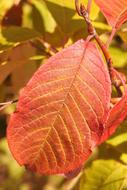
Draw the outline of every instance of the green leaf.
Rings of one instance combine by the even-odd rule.
[[[11,26],[13,27],[9,27],[4,29],[3,28],[1,32],[3,36],[8,42],[12,42],[14,43],[26,41],[33,39],[37,37],[41,36],[41,34],[31,29],[19,27],[17,27]]]
[[[126,164],[127,164],[127,154],[123,153],[120,157],[120,160]]]
[[[112,46],[112,47],[109,48],[109,51],[112,58],[113,59],[113,63],[114,67],[119,68],[123,67],[127,65],[127,52],[122,50],[122,49],[117,48]]]
[[[126,166],[123,165],[116,161],[112,160],[96,160],[98,161],[94,161],[91,167],[85,170],[83,175],[81,178],[80,186],[80,190],[118,190],[122,189],[123,186],[126,178],[127,173],[127,169]]]
[[[94,20],[93,25],[96,29],[99,29],[105,31],[111,31],[112,28],[110,28],[112,27],[104,23],[96,21],[95,22]]]
[[[50,44],[56,47],[64,46],[67,42],[69,38],[75,39],[74,40],[74,41],[82,37],[84,38],[86,35],[86,25],[84,21],[77,13],[75,9],[75,5],[74,1],[66,1],[66,4],[64,0],[31,0],[32,7],[29,5],[25,5],[23,8],[23,13],[24,11],[23,18],[23,26],[32,28],[39,32],[43,35],[43,39]],[[93,6],[94,10],[92,15],[91,16],[92,20],[94,20],[98,15],[99,10],[93,1]],[[78,37],[73,37],[73,35],[75,35]],[[79,36],[76,34],[80,33],[80,35]],[[87,3],[87,0],[85,0],[85,3]]]
[[[6,1],[6,2],[5,4],[5,0],[0,0],[0,17],[2,18],[8,9],[13,5],[14,1],[15,0],[10,0]]]
[[[122,134],[115,136],[115,137],[108,140],[107,143],[112,145],[113,146],[117,146],[122,143],[126,142],[127,144],[127,133],[122,133]]]
[[[99,12],[100,11],[98,6],[96,5],[94,1],[92,1],[92,4],[90,14],[90,18],[91,20],[95,20],[98,16]],[[88,1],[88,0],[83,1],[85,0],[82,1],[87,5]]]
[[[22,26],[25,27],[33,29],[33,20],[32,9],[33,9],[31,5],[29,4],[24,4],[23,8],[22,6],[23,11],[22,20]]]
[[[13,43],[9,42],[2,36],[1,31],[0,33],[0,52],[5,50],[8,49],[8,48],[13,46]]]
[[[121,125],[114,135],[108,140],[107,139],[106,143],[109,144],[115,148],[118,152],[123,153],[127,153],[127,121],[125,121],[125,122],[121,124]]]
[[[19,178],[20,178],[24,171],[24,170],[23,166],[22,169],[13,158],[9,150],[7,142],[5,138],[3,138],[0,142],[0,150],[1,154],[0,155],[0,165],[4,165],[8,166],[9,172],[9,173],[12,175],[10,176],[15,178],[15,180]]]
[[[127,28],[125,29],[124,29],[118,32],[118,34],[125,43],[127,44]]]
[[[65,1],[61,0],[46,0],[45,2],[48,8],[57,24],[59,28],[61,33],[65,33],[66,35],[68,32],[68,28],[70,31],[70,25],[72,18],[75,14],[75,10],[72,8],[71,8],[74,3],[73,1],[67,1],[65,4]]]
[[[66,17],[65,16],[68,16],[64,14],[66,13],[68,13],[67,9],[68,11],[69,9],[75,11],[73,12],[74,14],[73,19],[76,18],[80,19],[79,18],[79,17],[76,11],[75,6],[75,2],[73,1],[66,1],[66,2],[63,0],[45,0],[46,4],[48,1],[49,3],[53,3],[61,7],[62,13],[62,15],[64,15],[64,19]],[[99,9],[97,5],[96,5],[94,1],[92,1],[92,5],[90,14],[90,18],[93,20],[95,20],[97,17],[99,13]],[[82,0],[79,2],[81,2],[86,6],[87,6],[88,0]],[[64,20],[66,19],[63,20],[66,21]]]
[[[78,15],[75,8],[75,4],[74,1],[66,1],[66,4],[64,0],[45,0],[45,2],[48,8],[57,24],[59,28],[61,33],[63,33],[67,35],[72,35],[72,34],[80,29],[85,28],[85,23],[83,19]],[[93,1],[92,6],[91,15],[91,19],[93,20],[98,16],[99,10],[99,9]],[[86,0],[85,1],[81,1],[86,4],[89,2]],[[93,10],[95,11],[92,11]],[[85,29],[84,30],[85,32]]]
[[[44,35],[45,35],[45,32],[53,33],[55,30],[56,24],[50,12],[47,7],[45,2],[40,0],[31,0],[32,6],[31,19],[32,17],[33,26],[36,30],[40,32]]]
[[[75,2],[73,1],[66,1],[66,2],[63,0],[44,0],[46,3],[46,5],[48,1],[48,5],[53,6],[51,5],[56,6],[60,6],[62,11],[62,15],[63,13],[65,17],[66,10],[67,12],[66,8],[70,9],[75,10]]]
[[[70,1],[64,2],[63,0],[53,1],[48,0],[44,1],[40,0],[32,0],[32,11],[31,8],[27,6],[27,8],[25,5],[24,11],[27,16],[27,17],[26,21],[24,18],[24,26],[28,25],[41,32],[44,40],[55,47],[59,47],[64,46],[67,42],[69,38],[71,38],[74,33],[82,28],[82,34],[84,34],[85,28],[85,24],[83,19],[82,19],[77,15],[76,19],[72,16],[76,15],[75,6],[74,2]],[[32,18],[32,23],[30,23],[29,18]]]

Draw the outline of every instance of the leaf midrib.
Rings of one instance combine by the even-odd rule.
[[[43,142],[40,147],[39,151],[32,164],[34,164],[38,158],[42,149],[44,145],[47,140],[48,136],[49,136],[51,131],[54,127],[53,127],[55,123],[57,120],[59,114],[63,108],[64,104],[64,102],[65,102],[72,87],[74,82],[75,82],[77,75],[78,71],[79,72],[81,64],[82,64],[82,62],[84,59],[87,48],[88,43],[85,44],[85,40],[84,42],[85,46],[82,54],[81,61],[79,63],[78,67],[74,76],[74,78],[71,83],[69,89],[66,94],[62,104],[57,114],[56,113],[56,117],[55,117],[50,129],[49,130],[49,131],[46,136]]]

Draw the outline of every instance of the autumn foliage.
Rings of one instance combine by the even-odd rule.
[[[101,12],[105,17],[108,23],[113,28],[107,44],[108,45],[102,43],[97,33],[91,33],[89,26],[94,28],[90,21],[86,19],[86,15],[83,15],[83,5],[79,6],[78,14],[84,18],[84,24],[88,30],[88,37],[85,39],[80,39],[73,44],[63,48],[63,49],[51,56],[34,74],[25,87],[21,90],[15,112],[11,115],[7,131],[7,138],[9,147],[14,157],[19,164],[24,166],[29,169],[43,175],[58,174],[63,174],[67,176],[73,176],[76,172],[78,173],[97,146],[108,139],[115,131],[127,116],[127,93],[125,76],[114,69],[112,63],[108,47],[116,33],[127,20],[127,0],[95,0],[96,5],[98,6]],[[84,9],[88,15],[90,11],[90,0],[88,6],[89,10]],[[114,88],[117,95],[113,98],[113,92]]]
[[[26,87],[22,90],[17,107],[16,112],[12,115],[9,123],[7,136],[9,145],[13,155],[20,165],[24,165],[29,168],[42,174],[48,174],[67,173],[76,169],[82,166],[85,160],[89,157],[95,146],[106,139],[109,135],[113,133],[118,126],[125,118],[127,114],[127,98],[126,91],[121,99],[112,109],[110,108],[111,94],[111,83],[108,69],[106,67],[98,49],[94,43],[88,41],[80,40],[71,46],[62,50],[51,58],[42,66],[39,69],[28,83]],[[119,0],[113,3],[114,5],[114,12],[110,15],[107,13],[111,13],[111,2],[96,0],[97,5],[99,5],[106,18],[111,25],[117,29],[127,20],[127,11],[123,9],[127,5],[126,1],[121,2],[121,6],[119,6]]]

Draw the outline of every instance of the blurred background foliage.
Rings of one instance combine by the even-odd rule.
[[[87,37],[87,30],[84,22],[76,13],[74,4],[74,0],[0,0],[0,102],[5,102],[9,100],[16,99],[24,86],[41,64],[52,55],[61,49],[73,43],[78,39]],[[122,189],[127,190],[127,128],[127,120],[119,127],[117,131],[108,141],[104,143],[95,150],[90,158],[85,165],[82,173],[72,180],[68,180],[61,176],[41,176],[26,170],[18,165],[11,155],[6,140],[6,130],[9,116],[15,109],[16,105],[12,105],[0,112],[0,190],[100,190],[117,190]],[[127,24],[125,23],[115,36],[109,49],[114,62],[114,67],[121,72],[127,75]],[[90,16],[94,26],[103,41],[107,40],[111,31],[111,27],[107,25],[107,22],[93,1],[92,8]],[[87,3],[87,0],[82,0],[83,3]]]

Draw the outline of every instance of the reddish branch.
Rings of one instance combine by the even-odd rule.
[[[98,35],[89,17],[90,7],[92,2],[93,1],[89,0],[87,8],[87,10],[83,4],[80,4],[79,6],[79,0],[75,0],[75,4],[77,12],[79,15],[79,16],[83,17],[87,25],[88,33],[90,36],[89,38],[90,40],[94,38],[101,49],[105,58],[105,59],[107,63],[110,76],[112,84],[114,85],[118,93],[118,96],[122,96],[122,92],[120,88],[120,84],[118,84],[116,78],[117,78],[116,73],[113,67],[113,62],[110,55],[108,50],[106,46],[101,40]]]

